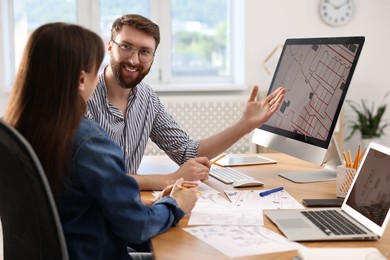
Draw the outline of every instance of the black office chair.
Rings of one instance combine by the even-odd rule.
[[[37,259],[68,259],[66,244],[56,207],[50,188],[42,167],[34,151],[27,141],[14,129],[0,119],[0,217],[3,229],[4,253],[4,260]]]

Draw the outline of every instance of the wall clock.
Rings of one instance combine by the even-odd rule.
[[[353,7],[353,0],[320,0],[319,10],[321,19],[327,24],[333,26],[341,26],[347,24],[351,20],[353,13],[354,8]]]

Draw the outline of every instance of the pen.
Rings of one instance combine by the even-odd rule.
[[[271,194],[276,192],[281,191],[285,188],[282,187],[278,187],[278,188],[273,189],[262,192],[261,192],[258,194],[262,197],[267,196]]]
[[[226,156],[228,154],[225,153],[223,153],[218,156],[211,160],[210,159],[211,164],[215,164],[218,160]]]

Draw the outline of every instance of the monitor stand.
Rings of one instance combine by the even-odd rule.
[[[329,146],[324,158],[323,166],[324,167],[320,170],[309,172],[283,172],[278,174],[278,175],[287,179],[294,182],[301,183],[319,182],[326,181],[331,181],[336,180],[336,172],[337,166],[341,165],[342,163],[339,150],[336,141],[332,138]]]

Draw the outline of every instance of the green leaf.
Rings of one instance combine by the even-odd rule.
[[[367,100],[363,99],[359,102],[348,100],[346,101],[352,110],[356,115],[355,120],[349,120],[347,125],[351,128],[351,134],[345,139],[348,140],[357,132],[361,132],[359,133],[363,136],[367,136],[378,137],[384,134],[384,131],[390,124],[389,122],[383,122],[383,116],[386,110],[386,105],[384,102],[390,92],[387,92],[384,96],[382,103],[380,104],[376,110],[374,102],[369,105]]]

